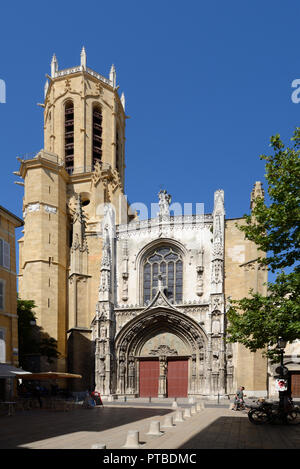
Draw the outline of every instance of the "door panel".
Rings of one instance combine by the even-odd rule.
[[[188,360],[169,360],[168,362],[167,383],[167,387],[168,397],[187,397],[188,389]]]
[[[292,398],[299,397],[300,397],[300,373],[293,373],[292,371],[291,376],[291,386]]]
[[[139,397],[158,397],[159,370],[159,360],[141,360],[139,368]]]

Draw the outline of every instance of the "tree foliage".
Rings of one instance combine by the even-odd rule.
[[[57,341],[44,332],[42,328],[36,325],[36,317],[34,311],[36,306],[33,300],[24,300],[18,299],[17,302],[18,326],[19,346],[19,360],[20,366],[26,368],[27,361],[27,357],[31,355],[38,355],[46,357],[49,363],[50,363],[59,356],[59,352],[57,350]]]
[[[251,290],[249,297],[233,301],[228,314],[229,325],[228,330],[230,342],[241,342],[252,351],[268,347],[265,354],[274,359],[278,358],[279,352],[276,344],[280,336],[289,343],[300,337],[300,268],[299,264],[300,250],[300,131],[297,127],[292,138],[292,146],[286,147],[281,140],[279,135],[271,137],[271,146],[273,150],[273,154],[269,156],[261,155],[261,159],[266,161],[266,178],[268,185],[269,204],[261,197],[256,198],[251,214],[244,217],[246,224],[237,227],[244,232],[246,238],[254,242],[261,252],[268,253],[258,258],[258,263],[265,266],[276,275],[275,281],[268,284],[268,295],[264,296]]]

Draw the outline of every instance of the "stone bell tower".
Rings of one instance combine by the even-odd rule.
[[[83,387],[89,386],[91,373],[89,369],[94,359],[89,360],[91,345],[91,323],[97,303],[102,254],[101,222],[103,218],[105,204],[110,203],[114,207],[116,223],[128,223],[127,203],[124,193],[125,149],[125,98],[123,93],[120,98],[116,81],[116,70],[112,64],[108,79],[87,67],[86,51],[83,47],[80,57],[80,65],[59,71],[57,58],[54,54],[51,63],[51,74],[47,76],[44,92],[44,147],[37,155],[28,159],[19,158],[20,168],[17,174],[24,179],[23,211],[24,215],[24,236],[19,240],[20,248],[19,294],[22,299],[35,300],[38,323],[49,335],[57,340],[60,356],[57,369],[84,374]]]

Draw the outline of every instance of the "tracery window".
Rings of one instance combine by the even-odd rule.
[[[183,267],[182,256],[171,247],[159,247],[153,251],[144,259],[143,270],[143,287],[144,303],[147,304],[154,298],[158,290],[158,275],[161,274],[163,284],[166,288],[166,295],[171,303],[180,303],[182,300],[183,272]]]

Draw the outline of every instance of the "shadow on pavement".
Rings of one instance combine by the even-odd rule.
[[[159,415],[162,416],[171,412],[171,409],[129,408],[102,407],[91,409],[79,409],[67,412],[44,411],[39,409],[17,413],[10,417],[6,416],[0,418],[0,449],[11,449],[20,447],[22,445],[55,437],[62,437],[70,433],[81,432],[93,432],[102,431]]]
[[[178,449],[299,449],[300,445],[300,425],[295,426],[291,425],[254,425],[249,422],[247,415],[241,416],[223,416],[218,418],[195,435]]]

